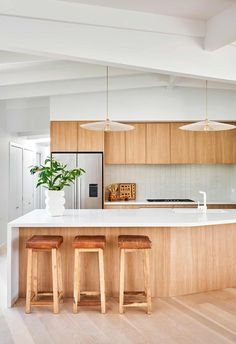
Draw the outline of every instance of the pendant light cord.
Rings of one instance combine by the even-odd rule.
[[[206,80],[205,95],[205,102],[206,102],[205,106],[206,114],[206,121],[208,121],[208,81]]]
[[[109,108],[109,97],[108,93],[109,87],[109,68],[107,65],[106,72],[106,120],[108,120]]]

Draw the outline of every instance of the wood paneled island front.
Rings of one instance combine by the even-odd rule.
[[[153,209],[77,210],[66,210],[64,217],[49,217],[45,210],[35,210],[9,223],[8,228],[8,304],[10,308],[19,297],[25,297],[26,279],[26,269],[27,265],[25,243],[27,239],[36,234],[62,235],[64,239],[62,246],[62,265],[65,296],[72,297],[73,279],[73,250],[71,244],[74,237],[79,234],[84,235],[95,234],[106,235],[105,263],[106,293],[114,296],[118,296],[119,274],[119,251],[117,245],[117,237],[121,234],[148,235],[152,242],[151,263],[151,274],[152,296],[159,297],[177,296],[236,286],[236,210],[208,210],[207,214],[200,213],[195,209]],[[126,264],[126,290],[143,290],[141,256],[135,253],[130,253],[127,257]],[[82,289],[93,290],[98,289],[98,266],[94,255],[88,253],[82,257],[81,285]],[[39,290],[51,290],[51,269],[50,258],[44,253],[39,259]]]

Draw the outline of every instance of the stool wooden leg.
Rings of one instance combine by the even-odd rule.
[[[119,299],[119,312],[122,313],[124,312],[124,306],[123,308],[124,302],[124,287],[125,263],[125,249],[120,249],[120,282]]]
[[[61,252],[59,248],[57,251],[58,273],[58,283],[59,295],[60,293],[61,297],[63,297],[63,286],[62,269],[62,265]],[[61,298],[60,302],[64,302],[63,301]]]
[[[58,274],[57,257],[57,249],[52,249],[52,267],[53,285],[53,311],[55,314],[59,313],[59,305],[58,288]]]
[[[145,267],[146,277],[145,275],[146,283],[145,281],[146,288],[147,306],[147,313],[150,314],[151,312],[151,293],[150,276],[150,264],[149,253],[150,253],[148,249],[146,249],[145,252]]]
[[[27,314],[31,312],[31,292],[32,274],[32,249],[28,249],[27,258],[27,273],[26,290],[26,307],[25,311]]]
[[[35,251],[33,251],[33,268],[32,272],[33,276],[33,284],[34,300],[37,301],[38,299],[38,253]]]
[[[143,250],[142,254],[143,256],[143,265],[144,281],[144,288],[145,296],[147,296],[147,279],[146,275],[147,277],[146,264],[146,255],[145,251],[147,250]]]
[[[105,314],[104,313],[106,312],[106,308],[105,291],[105,284],[104,267],[104,254],[103,249],[99,249],[98,251],[99,265],[99,271],[100,289],[101,307],[101,313]]]
[[[74,252],[74,293],[73,308],[73,312],[76,313],[78,312],[78,302],[80,299],[80,256],[79,249],[75,249]]]

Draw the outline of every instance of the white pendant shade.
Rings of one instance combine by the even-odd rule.
[[[179,129],[190,131],[206,131],[204,132],[213,131],[218,131],[231,130],[236,128],[234,125],[218,122],[213,121],[209,121],[207,118],[206,120],[193,123],[189,124],[179,127]]]
[[[107,119],[104,121],[94,122],[80,125],[82,128],[95,131],[103,131],[107,132],[112,131],[127,131],[132,130],[135,128],[131,125],[125,124],[117,122],[111,121],[108,119]]]
[[[109,81],[108,77],[109,67],[107,67],[106,84],[106,119],[103,121],[89,123],[80,125],[80,127],[88,130],[97,131],[103,131],[107,132],[112,131],[126,131],[133,130],[134,126],[117,122],[112,121],[108,118],[109,114],[109,88],[108,81]]]
[[[189,124],[180,127],[178,128],[182,130],[193,131],[201,131],[205,132],[216,131],[220,131],[231,130],[236,128],[236,126],[230,124],[213,121],[208,120],[208,83],[206,79],[206,86],[205,90],[206,94],[205,97],[205,103],[206,111],[205,116],[206,116],[204,121],[201,121]]]

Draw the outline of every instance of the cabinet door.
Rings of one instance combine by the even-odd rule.
[[[171,163],[174,164],[187,164],[196,163],[196,140],[195,133],[190,131],[187,131],[179,129],[179,127],[184,125],[188,123],[181,123],[177,122],[179,123],[172,123],[170,124],[171,128]]]
[[[216,135],[217,139],[216,140],[216,163],[232,164],[236,164],[236,129],[233,130],[217,132]]]
[[[145,164],[146,162],[146,124],[131,124],[135,126],[135,129],[130,131],[126,131],[126,164]]]
[[[146,164],[170,164],[170,123],[147,123],[146,134]]]
[[[195,132],[195,155],[196,163],[199,164],[215,164],[216,162],[216,147],[217,133],[215,132]]]
[[[67,152],[71,151],[72,152],[76,152],[77,150],[77,122],[73,121],[52,121],[51,124],[51,152]]]
[[[126,149],[125,136],[125,132],[109,132],[105,133],[105,164],[125,164],[126,162],[126,156],[125,158],[126,152],[125,154]]]
[[[104,150],[104,132],[100,131],[95,131],[84,129],[80,127],[81,124],[85,124],[87,122],[78,122],[78,151],[81,152],[91,152],[89,151],[103,152]]]

